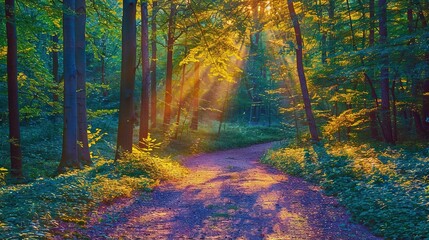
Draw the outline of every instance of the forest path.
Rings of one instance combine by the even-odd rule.
[[[362,226],[350,222],[350,218],[334,198],[323,195],[321,189],[298,178],[290,177],[257,161],[272,144],[261,144],[249,147],[198,155],[185,159],[184,165],[190,169],[190,174],[182,180],[163,183],[146,197],[138,196],[131,199],[123,199],[110,206],[101,207],[92,218],[88,227],[80,233],[92,239],[377,239]]]

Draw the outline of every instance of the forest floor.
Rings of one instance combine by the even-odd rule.
[[[295,177],[288,176],[277,170],[259,163],[260,158],[272,144],[258,144],[250,147],[197,155],[184,159],[183,164],[191,171],[184,179],[162,183],[150,193],[138,194],[131,198],[121,198],[110,204],[102,204],[91,214],[89,224],[79,230],[78,236],[93,239],[378,239],[363,226],[353,223],[346,211],[333,197],[325,196],[320,188]],[[57,231],[72,231],[61,225]]]

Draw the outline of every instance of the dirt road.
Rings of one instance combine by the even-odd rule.
[[[244,148],[199,155],[185,159],[184,164],[192,172],[183,180],[165,183],[156,188],[148,197],[137,196],[131,199],[123,199],[112,205],[99,210],[98,214],[93,216],[90,224],[83,234],[92,239],[377,239],[362,226],[353,224],[343,208],[331,197],[324,196],[319,188],[297,178],[288,176],[257,161],[271,144],[262,144]]]

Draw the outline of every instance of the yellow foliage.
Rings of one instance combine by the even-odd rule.
[[[364,109],[361,110],[357,112],[353,112],[353,110],[352,109],[348,109],[337,116],[332,116],[329,120],[327,124],[323,127],[323,132],[328,136],[333,139],[334,134],[342,128],[354,127],[355,128],[368,121],[367,114],[370,110]]]
[[[377,158],[380,154],[376,152],[375,148],[370,148],[367,144],[357,146],[351,145],[339,145],[333,146],[329,148],[328,152],[334,156],[345,156],[353,162],[352,166],[354,171],[357,173],[363,173],[367,175],[377,172],[384,174],[395,174],[395,165],[392,163],[384,163]]]
[[[0,59],[6,58],[7,54],[7,46],[3,46],[5,47],[1,47],[0,50]]]
[[[142,139],[141,141],[145,146],[145,148],[141,149],[145,152],[151,152],[156,149],[160,148],[161,144],[162,143],[157,143],[155,138],[152,138],[150,133],[148,133],[148,137],[146,139]],[[137,151],[139,150],[137,149],[136,149]]]
[[[27,80],[28,76],[21,72],[19,72],[17,78],[18,81],[23,81]]]
[[[95,178],[95,182],[91,187],[91,192],[93,197],[100,200],[104,202],[108,202],[113,200],[119,197],[131,197],[133,191],[147,187],[153,184],[155,182],[147,178],[140,177],[136,178],[134,177],[124,176],[119,179],[111,179],[106,176],[98,176]]]
[[[2,168],[0,166],[0,187],[4,186],[6,184],[5,181],[6,176],[8,171],[6,170],[8,169]]]

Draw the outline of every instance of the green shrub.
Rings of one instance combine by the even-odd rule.
[[[100,202],[111,202],[119,197],[129,197],[137,190],[150,190],[161,180],[180,177],[186,174],[186,170],[176,162],[170,159],[153,156],[146,152],[137,150],[133,153],[126,156],[118,161],[100,159],[95,162],[94,166],[61,175],[54,178],[39,179],[27,184],[7,186],[0,188],[0,239],[21,239],[48,238],[52,237],[49,229],[58,225],[58,221],[63,221],[80,225],[86,225],[88,213]]]
[[[315,145],[293,146],[292,143],[285,146],[268,152],[262,161],[290,174],[305,178],[322,186],[326,193],[336,196],[342,204],[346,206],[356,220],[366,225],[376,234],[391,239],[422,239],[429,236],[429,223],[428,219],[429,213],[429,187],[428,174],[429,161],[426,152],[411,152],[403,147],[371,146],[363,144],[335,145]]]
[[[0,187],[1,187],[5,185],[6,185],[6,177],[8,170],[4,168],[1,168],[0,166]]]

